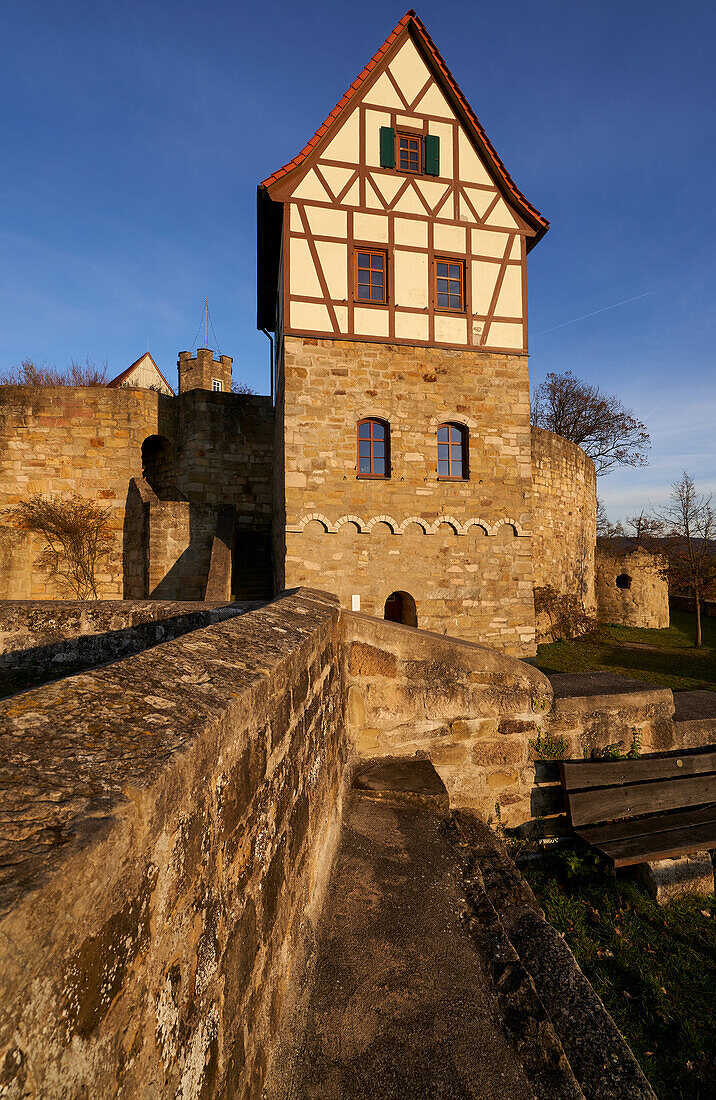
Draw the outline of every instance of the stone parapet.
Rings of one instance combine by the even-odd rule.
[[[145,1095],[151,1081],[157,1095],[259,1098],[291,963],[311,925],[311,915],[324,886],[340,803],[346,750],[338,649],[338,607],[320,594],[297,593],[252,614],[214,625],[102,668],[0,702],[3,823],[0,940],[5,946],[0,974],[0,1048],[3,1058],[3,1087],[9,1095],[80,1096]]]

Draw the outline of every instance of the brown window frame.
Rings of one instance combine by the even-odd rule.
[[[469,480],[469,433],[467,427],[463,424],[452,422],[444,422],[439,424],[436,433],[438,452],[438,481],[464,481]],[[453,462],[452,455],[452,448],[458,445],[449,437],[447,443],[439,440],[439,433],[442,428],[453,429],[460,433],[461,463],[462,472],[458,474],[439,474],[440,446],[448,446],[448,469],[452,471]]]
[[[424,165],[423,142],[423,135],[422,131],[414,131],[406,129],[396,129],[395,134],[395,159],[397,171],[413,176],[423,174]],[[414,170],[411,168],[405,168],[401,165],[400,150],[400,138],[417,142],[418,167]]]
[[[436,312],[461,315],[466,314],[466,260],[457,257],[435,254],[433,262],[433,284],[434,308]],[[437,268],[439,263],[458,265],[460,269],[460,293],[461,303],[460,308],[438,305],[438,277],[446,279],[446,276],[438,276]],[[454,277],[447,276],[449,280]]]
[[[356,423],[356,470],[358,479],[388,480],[391,476],[390,431],[390,423],[379,417],[364,417]],[[365,424],[379,424],[384,428],[385,432],[384,440],[385,450],[384,460],[385,464],[385,473],[372,473],[374,461],[372,442],[382,442],[373,439],[372,429],[368,440],[360,440],[360,427]],[[371,473],[362,473],[360,469],[360,442],[371,441],[370,455]]]
[[[354,261],[353,265],[354,273],[354,294],[353,298],[354,304],[362,306],[386,306],[388,302],[388,250],[370,245],[353,245]],[[373,256],[374,255],[381,256],[383,260],[383,299],[363,298],[358,296],[358,277],[359,265],[358,260],[360,254]]]

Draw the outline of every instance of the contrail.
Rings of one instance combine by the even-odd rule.
[[[540,336],[585,319],[590,318],[604,312],[632,302],[654,293],[653,291],[649,291],[634,297],[627,299],[585,315],[573,319],[533,335]]]

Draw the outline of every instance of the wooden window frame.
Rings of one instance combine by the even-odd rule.
[[[438,471],[437,480],[442,481],[462,482],[469,480],[469,432],[466,425],[455,422],[444,422],[438,425],[436,432],[436,440],[438,448]],[[448,454],[448,467],[452,470],[452,447],[457,445],[449,440],[447,444],[441,442],[438,437],[441,428],[456,429],[460,434],[460,444],[462,451],[462,457],[461,461],[462,471],[461,475],[439,473],[439,447],[447,445],[449,449]]]
[[[463,258],[435,253],[433,259],[433,272],[432,285],[434,310],[439,313],[443,313],[451,315],[466,315],[467,310],[466,297],[466,260]],[[460,266],[461,300],[460,308],[438,305],[438,291],[437,282],[438,278],[437,267],[439,263],[454,264]]]
[[[369,416],[360,419],[356,425],[356,465],[357,479],[374,480],[390,480],[391,474],[390,423],[379,417]],[[381,424],[385,430],[384,442],[385,446],[385,473],[360,473],[360,459],[359,446],[360,442],[359,431],[362,424]],[[372,450],[373,436],[371,431],[370,441],[371,445],[371,453],[370,458],[372,471],[374,461]]]
[[[379,307],[383,308],[389,304],[388,269],[388,254],[387,249],[373,245],[357,244],[353,243],[353,300],[354,306]],[[382,300],[358,297],[358,260],[359,254],[380,255],[384,260],[383,276],[383,290],[384,296]]]
[[[423,132],[419,130],[412,130],[408,128],[395,128],[395,170],[407,176],[422,176],[424,173],[424,150],[423,148],[424,136]],[[418,166],[415,171],[409,168],[402,168],[400,161],[400,141],[401,137],[408,140],[417,141],[418,150]]]

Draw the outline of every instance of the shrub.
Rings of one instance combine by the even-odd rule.
[[[56,367],[38,366],[30,359],[24,359],[19,367],[12,368],[0,373],[0,385],[17,385],[55,387],[64,386],[104,386],[107,382],[107,364],[99,368],[88,358],[83,366],[72,359],[70,366],[63,371]]]
[[[69,590],[79,599],[97,598],[95,574],[98,561],[109,552],[113,539],[109,522],[110,512],[93,501],[74,494],[70,499],[54,499],[36,495],[26,501],[4,510],[4,514],[19,528],[40,535],[44,540],[45,545],[39,560],[41,565],[60,586]]]
[[[551,640],[555,641],[577,637],[592,632],[596,625],[596,620],[586,612],[580,598],[570,593],[561,594],[551,585],[534,588],[535,614],[546,613],[549,619]]]

